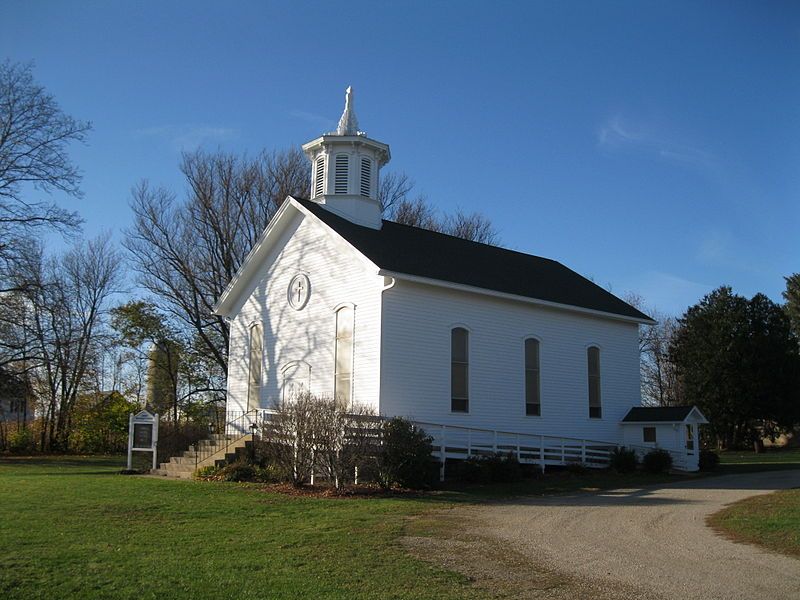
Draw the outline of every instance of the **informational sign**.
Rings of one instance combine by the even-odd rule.
[[[132,453],[135,451],[152,452],[152,468],[154,471],[157,467],[158,416],[158,414],[153,414],[143,410],[135,415],[132,412],[129,416],[129,429],[128,456],[127,467],[129,471],[132,470]]]

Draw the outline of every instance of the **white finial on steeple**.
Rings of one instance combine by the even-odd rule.
[[[353,91],[352,86],[348,86],[345,97],[345,105],[343,113],[339,121],[336,132],[337,135],[364,135],[363,132],[358,132],[358,122],[353,107]]]

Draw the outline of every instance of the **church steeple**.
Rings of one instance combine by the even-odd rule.
[[[345,95],[345,105],[344,110],[337,127],[336,134],[341,136],[348,135],[367,135],[363,132],[358,132],[358,122],[354,111],[353,102],[353,93],[352,86],[348,86]]]
[[[356,223],[377,229],[381,228],[381,210],[378,198],[378,170],[390,160],[389,146],[367,137],[365,133],[360,131],[354,108],[352,87],[348,87],[345,96],[345,107],[335,132],[328,133],[305,144],[302,148],[312,164],[312,200],[321,204],[329,210]]]

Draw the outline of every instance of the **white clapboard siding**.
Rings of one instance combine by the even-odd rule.
[[[640,404],[638,329],[634,324],[421,284],[399,280],[383,296],[381,376],[381,410],[383,414],[405,416],[432,423],[599,440],[618,441],[621,437],[620,421],[631,407]],[[470,332],[469,380],[470,384],[469,414],[450,412],[450,331],[453,326],[465,326]],[[540,339],[541,417],[525,416],[523,340],[530,335]],[[588,418],[587,348],[596,344],[601,350],[602,419]]]
[[[231,323],[230,354],[228,385],[228,411],[242,411],[247,406],[249,326],[259,320],[264,324],[263,381],[260,404],[266,409],[280,398],[283,368],[294,361],[303,361],[311,367],[310,391],[316,395],[329,396],[333,395],[334,363],[335,309],[344,303],[355,304],[354,365],[353,395],[355,403],[372,405],[377,411],[379,390],[380,290],[384,281],[363,257],[315,218],[295,211],[292,222],[282,234],[264,263],[255,288]],[[311,289],[308,305],[298,311],[289,306],[287,292],[290,281],[296,273],[304,273],[309,277]]]

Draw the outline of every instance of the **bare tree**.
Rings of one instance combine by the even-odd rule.
[[[394,204],[391,211],[390,220],[403,224],[433,231],[441,231],[442,225],[434,208],[421,197],[414,200],[402,199]]]
[[[4,280],[23,250],[17,242],[32,234],[38,228],[50,228],[65,232],[74,231],[81,222],[76,213],[67,211],[50,202],[27,199],[22,194],[27,185],[44,192],[59,191],[77,197],[81,195],[80,188],[81,174],[66,152],[70,142],[84,142],[91,127],[90,123],[76,120],[62,112],[55,99],[33,80],[32,66],[12,63],[8,60],[0,64],[0,262],[0,275]]]
[[[444,222],[443,231],[451,235],[473,241],[493,245],[499,244],[499,234],[487,217],[478,212],[468,213],[464,213],[459,209],[455,214],[447,217]]]
[[[69,443],[70,423],[73,408],[83,385],[101,350],[101,331],[109,296],[116,291],[116,285],[120,278],[120,260],[108,237],[103,236],[84,244],[79,244],[59,258],[45,259],[40,251],[38,260],[29,260],[29,281],[36,282],[26,290],[26,299],[31,310],[30,328],[39,362],[34,372],[41,401],[40,413],[44,421],[41,444],[43,449],[66,449]]]
[[[263,153],[254,159],[240,158],[230,154],[197,152],[184,155],[181,168],[188,185],[187,199],[179,201],[172,192],[142,182],[133,191],[132,206],[135,224],[126,232],[125,247],[129,250],[140,285],[153,294],[160,307],[170,315],[182,330],[195,339],[200,350],[218,370],[222,378],[227,372],[229,328],[224,319],[212,314],[213,307],[274,214],[288,195],[308,196],[310,173],[307,161],[299,150],[293,149],[285,152]]]
[[[499,245],[499,234],[487,217],[478,212],[466,213],[459,209],[455,214],[441,216],[422,194],[412,198],[415,183],[404,173],[389,173],[381,179],[379,198],[384,218],[399,223],[438,232],[473,241],[494,245]]]
[[[404,173],[388,172],[381,177],[378,192],[378,199],[380,203],[382,212],[386,218],[393,220],[398,220],[394,217],[396,214],[400,203],[409,201],[409,195],[415,186],[415,182]]]
[[[669,346],[677,330],[678,324],[676,319],[647,307],[642,297],[634,293],[626,294],[625,301],[646,314],[657,322],[653,325],[639,325],[639,336],[641,389],[644,403],[655,406],[669,406],[681,404],[682,397],[675,367],[669,356]]]

